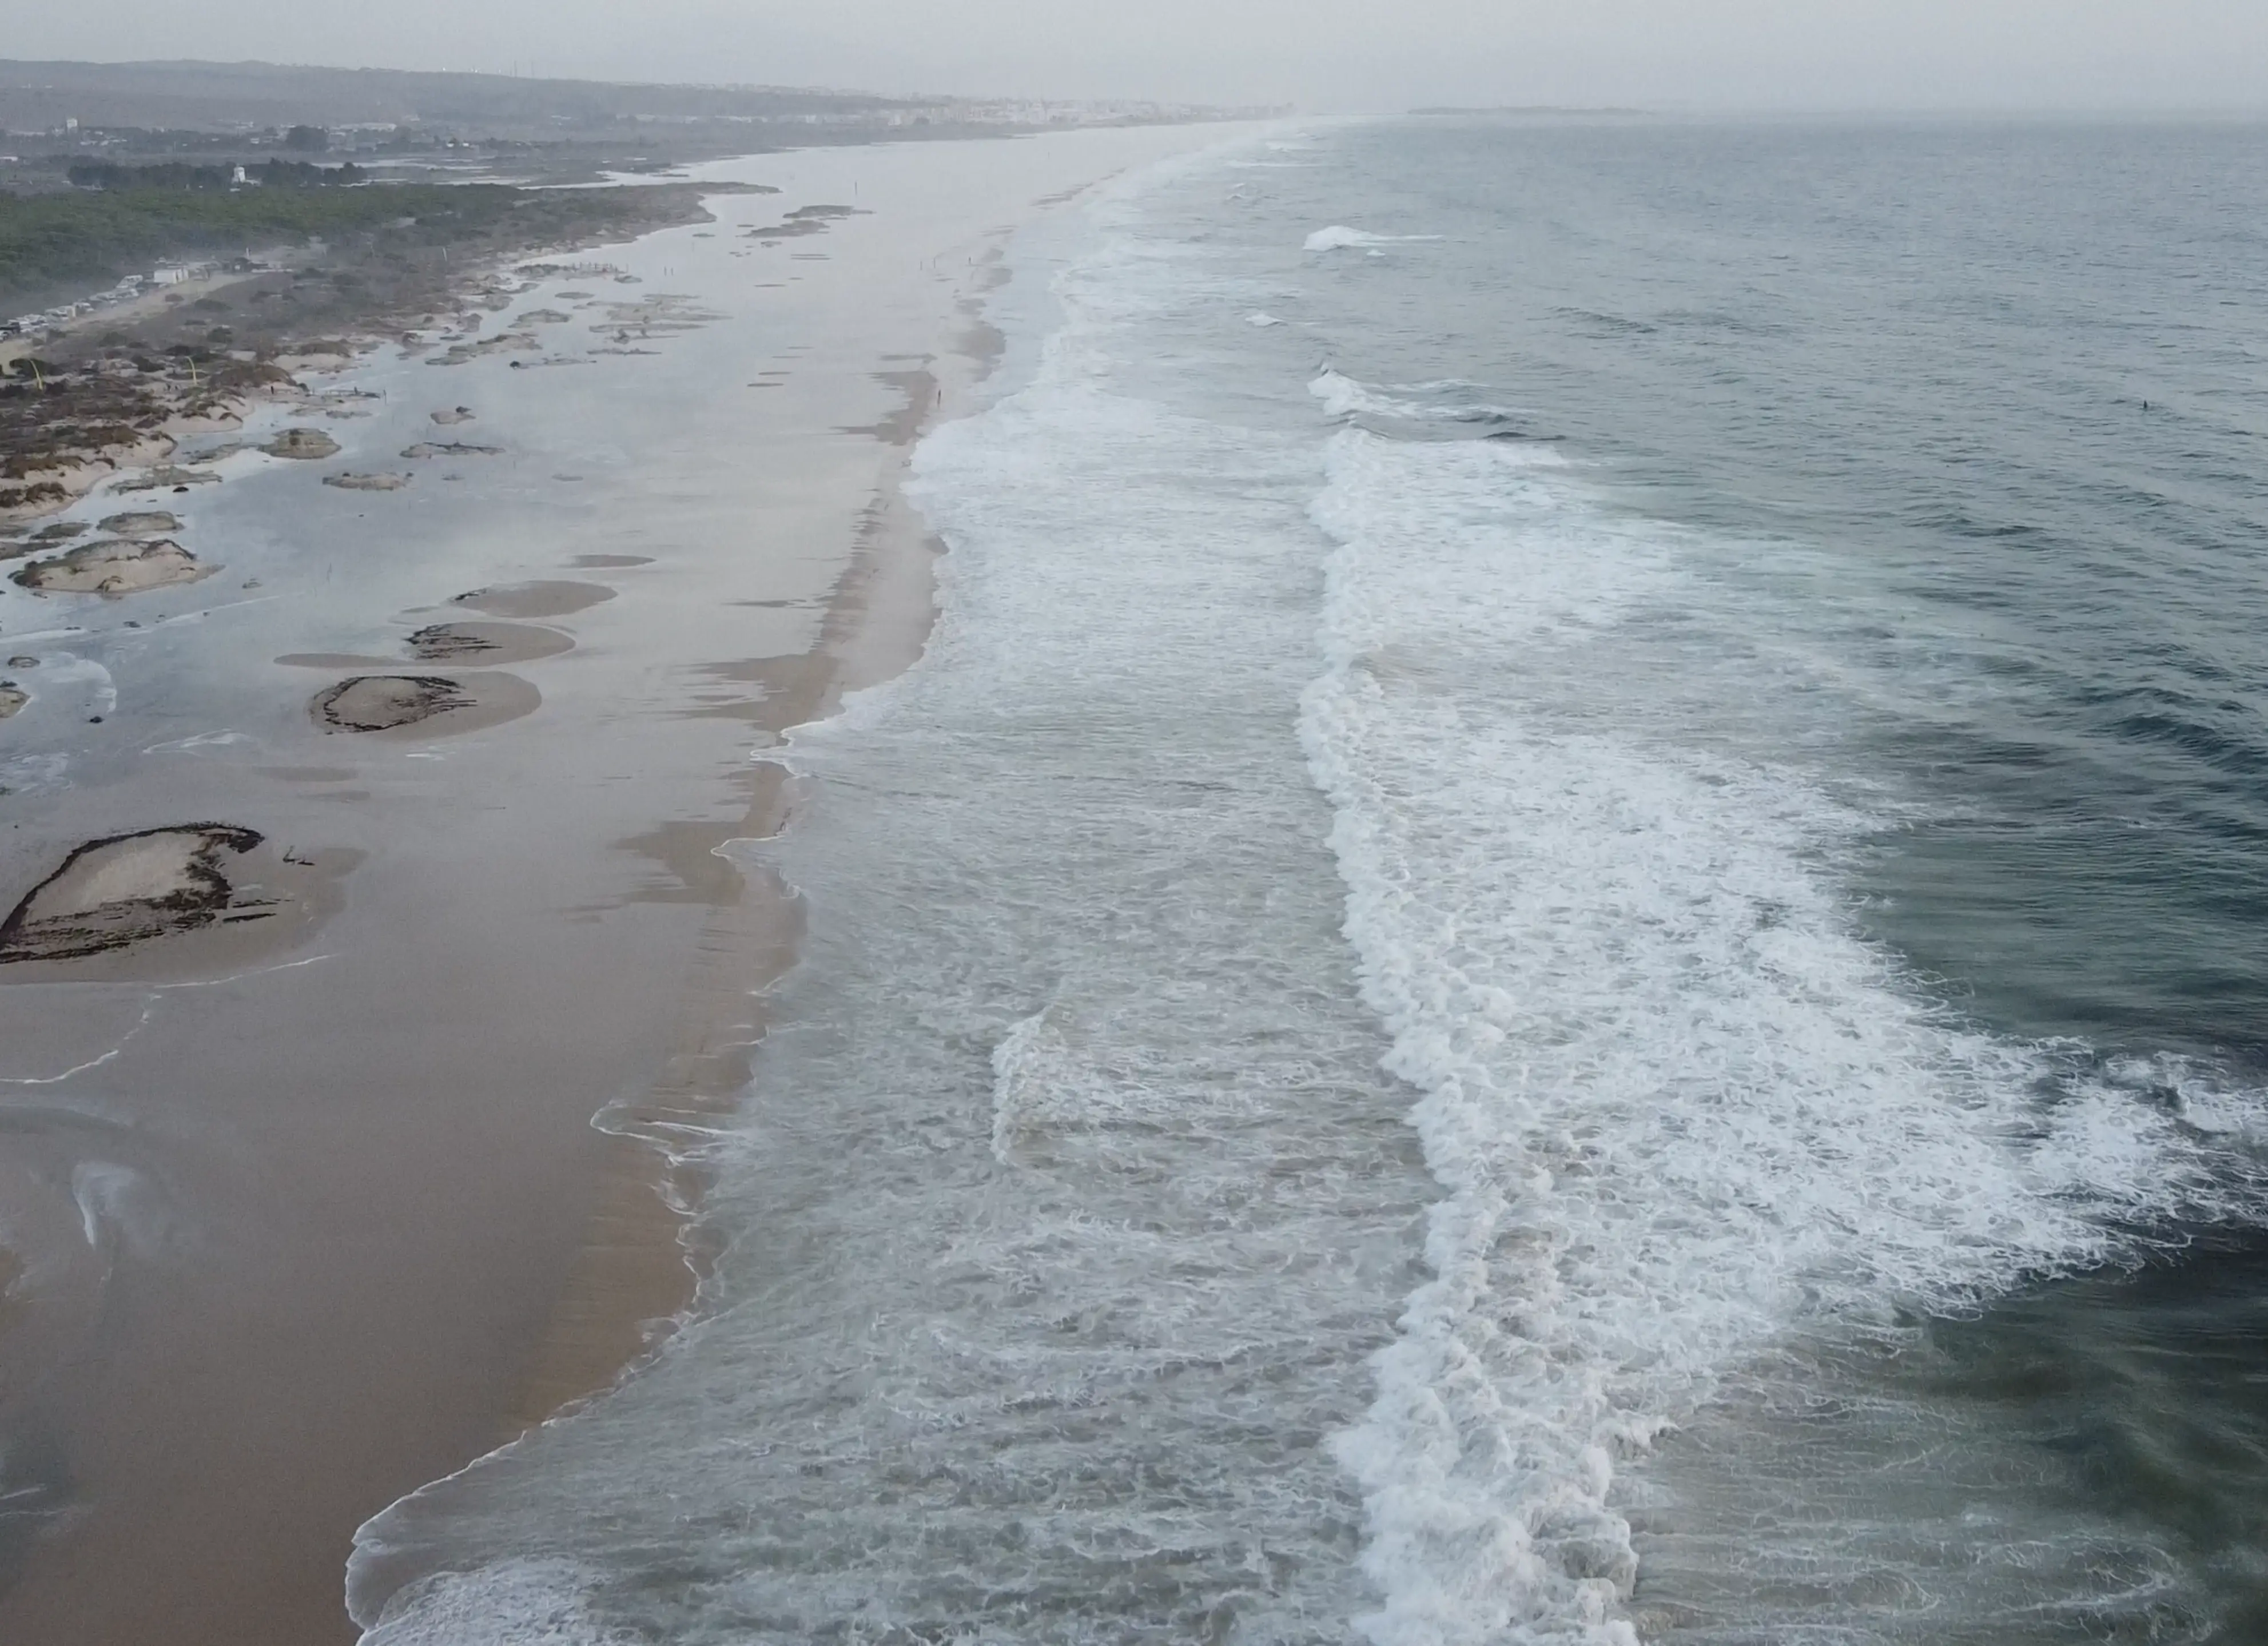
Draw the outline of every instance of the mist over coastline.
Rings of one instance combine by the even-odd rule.
[[[474,8],[415,0],[342,11],[286,11],[229,0],[183,11],[135,0],[127,28],[48,7],[17,20],[6,48],[17,59],[241,59],[593,79],[858,88],[895,96],[1138,100],[1240,105],[1293,103],[1311,112],[1388,112],[1424,106],[1639,106],[1683,111],[2268,111],[2268,17],[2246,0],[2005,0],[1987,7],[1951,0],[1861,0],[1826,8],[1790,0],[1609,0],[1582,7],[1508,7],[1479,0],[1416,0],[1385,12],[1359,0],[1241,0],[1227,5],[1173,0],[1138,8],[1067,8],[1037,0],[966,0],[947,8],[902,0],[751,8],[729,0],[668,0],[632,15],[599,0],[487,0]]]

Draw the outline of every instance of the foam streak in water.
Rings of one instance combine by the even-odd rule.
[[[1369,248],[1395,244],[1439,240],[1438,235],[1384,235],[1345,225],[1333,225],[1315,232],[1307,237],[1302,248],[1309,252],[1327,252],[1353,248]]]

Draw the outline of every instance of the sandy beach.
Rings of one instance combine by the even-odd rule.
[[[696,173],[780,191],[715,196],[714,221],[536,266],[500,311],[303,378],[331,416],[281,402],[166,454],[183,477],[134,494],[123,472],[54,519],[89,528],[29,546],[1,588],[0,754],[0,1638],[69,1646],[310,1646],[350,1640],[341,1571],[357,1524],[614,1378],[692,1295],[683,1209],[698,1199],[703,1120],[740,1099],[770,985],[792,963],[799,912],[782,887],[748,882],[718,847],[794,826],[795,788],[763,749],[916,654],[930,619],[932,539],[898,490],[909,447],[929,420],[970,404],[1000,345],[983,314],[1006,235],[1123,170],[1229,136],[1219,127],[1143,129],[772,154]]]

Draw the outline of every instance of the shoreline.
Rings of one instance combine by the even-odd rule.
[[[933,615],[934,540],[902,491],[910,446],[932,418],[960,410],[998,352],[981,315],[1005,232],[1132,162],[1229,135],[1215,128],[983,144],[980,166],[939,146],[761,157],[787,196],[729,222],[666,229],[610,252],[649,282],[742,292],[710,316],[659,326],[643,359],[552,375],[563,329],[539,321],[540,349],[431,371],[435,356],[386,349],[340,364],[322,389],[341,451],[315,463],[225,456],[226,483],[171,500],[223,574],[184,589],[92,598],[55,636],[99,665],[121,705],[101,718],[144,753],[79,755],[62,786],[27,791],[27,825],[0,845],[8,885],[35,881],[35,843],[173,822],[152,808],[247,818],[284,853],[317,853],[340,898],[243,971],[165,980],[134,963],[55,1016],[48,983],[0,990],[10,1083],[132,1130],[123,1155],[70,1119],[38,1142],[44,1159],[119,1155],[113,1198],[55,1209],[36,1288],[0,1344],[30,1395],[0,1406],[0,1426],[54,1436],[59,1466],[29,1482],[39,1535],[0,1596],[0,1626],[76,1646],[143,1638],[159,1623],[189,1646],[352,1639],[338,1603],[340,1563],[361,1520],[618,1383],[699,1307],[703,1134],[745,1091],[770,985],[794,963],[795,894],[718,858],[718,847],[791,823],[794,785],[762,749],[917,657]],[[504,665],[541,702],[436,741],[393,698],[323,722],[326,668],[393,667],[368,613],[429,635],[451,587],[561,639]],[[386,494],[320,489],[323,469],[394,459],[432,402],[436,424],[477,407],[468,440],[411,461],[413,484]],[[506,302],[605,317],[585,270],[550,270]],[[15,731],[57,735],[61,658],[48,656]],[[811,240],[763,225],[849,194],[869,202]],[[84,1217],[98,1268],[70,1254],[64,1216]],[[675,331],[722,325],[738,342],[674,345]],[[0,607],[0,632],[23,633],[21,605]],[[0,1150],[0,1196],[20,1169]]]
[[[795,776],[777,761],[752,757],[745,811],[737,823],[669,843],[688,882],[717,861],[740,895],[718,901],[700,947],[715,963],[690,985],[669,1068],[640,1101],[611,1104],[591,1121],[610,1141],[588,1230],[519,1399],[504,1419],[503,1443],[607,1393],[696,1317],[711,1258],[698,1222],[708,1183],[695,1148],[683,1143],[736,1107],[753,1079],[749,1060],[772,1025],[763,1000],[799,961],[802,922],[799,893],[769,872],[758,877],[723,852],[731,841],[773,839],[793,825]],[[935,565],[946,548],[905,493],[914,447],[934,425],[968,415],[1002,360],[1002,340],[984,318],[988,295],[1008,281],[1001,229],[955,309],[965,324],[943,353],[918,370],[871,374],[905,393],[906,405],[866,432],[894,449],[830,595],[815,645],[762,682],[774,690],[750,726],[777,743],[796,727],[836,715],[845,695],[893,680],[919,660],[938,616]],[[1040,203],[1049,210],[1067,207],[1101,184],[1098,180]]]
[[[695,1316],[708,1266],[697,1225],[706,1185],[696,1148],[683,1143],[735,1107],[752,1078],[749,1059],[771,1025],[762,999],[799,962],[802,920],[794,889],[735,864],[727,868],[740,895],[719,900],[704,931],[701,951],[714,962],[690,985],[667,1071],[640,1101],[608,1106],[591,1121],[609,1140],[597,1209],[519,1399],[504,1419],[504,1442],[605,1393]],[[902,493],[910,447],[932,423],[962,412],[930,396],[930,415],[914,417],[902,455],[875,499],[872,521],[838,579],[818,646],[801,658],[755,727],[777,739],[799,725],[831,717],[847,691],[887,682],[917,660],[935,617],[933,561],[945,550]],[[718,860],[731,840],[773,838],[793,824],[793,776],[777,762],[756,760],[747,779],[747,808],[737,823],[718,826],[713,839],[675,840],[673,850]],[[964,395],[984,382],[990,365],[966,354]]]

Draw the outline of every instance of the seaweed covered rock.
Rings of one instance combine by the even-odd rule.
[[[341,448],[337,441],[322,431],[303,426],[295,426],[283,431],[261,450],[275,457],[302,460],[321,459],[335,455]]]
[[[22,587],[40,593],[87,593],[118,595],[195,581],[219,568],[203,563],[171,539],[116,538],[88,543],[54,557],[33,561],[11,574],[11,580]]]

